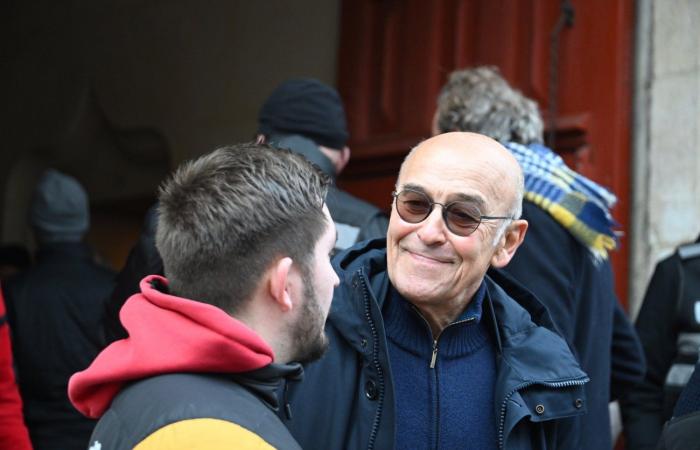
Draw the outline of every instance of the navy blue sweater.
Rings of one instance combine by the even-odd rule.
[[[467,308],[455,322],[446,327],[435,341],[429,325],[414,306],[404,299],[393,289],[383,309],[396,402],[396,449],[463,449],[468,442],[468,448],[497,449],[496,420],[493,403],[496,371],[495,362],[495,350],[487,327],[481,322],[483,302],[486,290],[483,283]]]

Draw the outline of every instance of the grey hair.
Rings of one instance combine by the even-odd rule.
[[[542,143],[543,129],[543,122],[536,103],[511,87],[495,67],[482,66],[469,69],[458,70],[451,73],[447,82],[442,89],[437,99],[437,125],[441,133],[452,131],[469,131],[483,134],[501,142],[514,142],[526,145],[533,143]]]
[[[297,153],[263,144],[246,143],[221,148],[179,167],[172,176],[162,184],[159,193],[159,216],[156,235],[156,246],[162,257],[171,292],[176,295],[215,305],[233,314],[252,296],[262,274],[277,257],[290,256],[303,270],[308,272],[316,243],[328,225],[323,206],[330,179]]]

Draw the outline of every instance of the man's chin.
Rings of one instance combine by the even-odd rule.
[[[305,365],[321,358],[326,352],[329,346],[329,340],[324,332],[321,337],[305,348],[300,350],[298,357],[294,359],[295,361]]]

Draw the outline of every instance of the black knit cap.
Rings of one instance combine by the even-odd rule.
[[[344,109],[338,92],[333,88],[315,79],[304,78],[287,80],[278,86],[267,99],[260,110],[258,119],[259,125],[259,132],[267,136],[283,134],[298,134],[311,139],[317,144],[334,149],[341,149],[347,144],[348,134]]]

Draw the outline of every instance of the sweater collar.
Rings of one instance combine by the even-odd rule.
[[[428,323],[417,308],[403,297],[394,287],[390,286],[388,299],[384,303],[382,313],[384,317],[387,336],[397,345],[419,356],[427,356],[432,352],[434,343],[432,334]],[[486,296],[486,288],[483,281],[469,304],[456,320],[444,328],[437,339],[441,354],[448,358],[456,358],[470,354],[480,349],[487,342],[488,336],[486,321],[482,321],[483,303]]]

